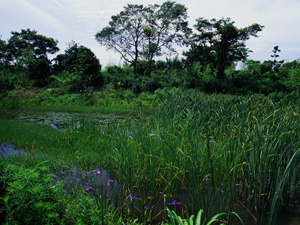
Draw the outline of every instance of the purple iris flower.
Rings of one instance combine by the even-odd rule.
[[[132,200],[133,199],[137,199],[136,196],[132,195],[129,195],[130,199]]]
[[[148,206],[144,206],[144,209],[147,210],[150,208]]]
[[[90,186],[85,186],[85,189],[88,191],[92,189],[94,189]]]
[[[100,174],[101,171],[98,169],[92,170],[93,174],[94,173]]]
[[[83,176],[82,174],[83,177],[89,174],[89,172],[84,171]]]
[[[108,185],[112,184],[110,183],[115,183],[115,180],[108,179],[107,184]]]
[[[167,205],[172,205],[183,204],[180,202],[176,202],[178,201],[174,200],[172,202]]]

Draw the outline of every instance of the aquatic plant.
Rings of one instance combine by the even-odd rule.
[[[295,155],[300,146],[299,106],[281,102],[275,103],[266,98],[232,96],[228,95],[206,95],[194,92],[187,92],[180,95],[166,95],[162,100],[162,106],[154,116],[141,120],[113,122],[98,126],[86,120],[80,123],[81,128],[66,127],[63,133],[51,133],[51,139],[45,140],[48,154],[59,158],[71,166],[75,165],[82,168],[94,168],[108,169],[113,176],[104,181],[104,186],[110,186],[109,190],[116,193],[113,198],[104,198],[104,194],[99,201],[108,208],[108,201],[124,215],[136,216],[142,221],[151,223],[167,216],[166,207],[174,207],[177,215],[184,219],[188,215],[195,214],[203,208],[202,216],[205,221],[223,211],[219,218],[230,224],[237,217],[230,212],[234,211],[242,217],[246,214],[255,222],[265,224],[268,216],[273,218],[270,223],[274,224],[279,204],[287,207],[292,203],[299,200],[300,168],[290,166],[299,164],[299,157]],[[0,126],[1,137],[5,137],[8,125],[11,133],[17,134],[15,127],[22,126],[12,122],[0,121],[4,126]],[[40,142],[34,145],[34,151],[41,151],[43,146]],[[61,172],[61,164],[53,160],[53,167]],[[16,142],[23,139],[26,134],[18,134],[18,140],[10,139]],[[137,197],[131,201],[127,201],[129,194]],[[27,144],[24,140],[23,145],[32,147],[32,142]],[[43,134],[33,133],[35,138]],[[149,207],[145,214],[145,206]],[[93,186],[92,182],[86,185]]]

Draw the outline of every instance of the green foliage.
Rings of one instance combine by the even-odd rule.
[[[155,56],[159,56],[168,52],[171,53],[176,52],[171,43],[182,44],[183,40],[188,36],[191,30],[187,26],[187,10],[185,6],[171,1],[167,1],[160,6],[156,4],[146,6],[129,4],[118,14],[111,17],[110,26],[104,28],[94,36],[101,45],[118,52],[125,61],[133,65],[133,73],[137,74],[137,66],[138,60],[142,58],[146,60],[148,65],[146,72],[148,76],[150,76],[153,59]]]
[[[5,206],[4,210],[6,211],[6,222],[10,224],[54,224],[60,216],[58,200],[59,191],[58,186],[54,187],[50,184],[51,175],[47,174],[47,167],[41,166],[37,166],[33,169],[28,169],[12,164],[8,164],[1,175],[1,179],[5,185],[5,189],[7,192],[5,196],[1,198],[2,201]]]
[[[29,64],[34,62],[35,60],[35,58],[33,54],[33,50],[31,48],[29,44],[26,48],[27,49],[23,49],[21,55],[17,58],[16,59],[16,65],[15,69],[18,71],[24,72],[28,71],[28,66]]]
[[[200,221],[202,221],[203,209],[199,210],[195,223],[194,222],[194,215],[191,216],[186,219],[183,219],[179,216],[173,211],[172,211],[167,208],[167,211],[170,218],[171,225],[195,225],[209,225],[214,223],[215,222],[219,222],[225,221],[220,217],[227,214],[225,213],[219,213],[214,216],[208,221],[203,221],[203,223]],[[240,220],[241,224],[244,224],[240,217],[234,212],[231,212],[231,214],[235,215]],[[223,225],[228,224],[223,222],[223,223],[220,224]]]
[[[40,58],[39,58],[29,62],[27,65],[28,66],[28,70],[27,74],[29,79],[33,80],[37,80],[37,83],[40,84],[44,82],[45,84],[45,79],[46,79],[50,77],[51,69],[51,64],[49,60],[43,57],[42,57]]]
[[[97,80],[101,69],[101,66],[99,61],[94,54],[89,48],[75,44],[71,47],[65,51],[65,56],[63,62],[66,71],[70,73],[74,73],[81,76],[82,82],[89,84],[91,84],[93,80]],[[97,82],[98,85],[101,85],[101,82]]]
[[[54,79],[55,86],[56,85],[62,87],[67,86],[73,84],[75,84],[80,83],[81,79],[80,75],[78,75],[73,73],[67,72],[69,71],[65,71],[61,73],[60,73],[57,75],[51,75],[50,78]]]
[[[14,89],[17,83],[15,78],[12,74],[7,71],[3,70],[5,71],[0,72],[1,76],[0,77],[0,100],[4,97],[6,97],[8,92],[9,91]]]
[[[12,63],[20,57],[22,56],[24,50],[26,50],[30,49],[35,59],[42,57],[47,58],[47,54],[53,54],[60,50],[57,46],[58,41],[53,39],[54,38],[49,38],[39,34],[37,34],[37,31],[28,29],[26,30],[22,29],[21,32],[11,32],[12,35],[8,41],[5,49],[6,53],[6,57],[5,61],[8,65],[9,62]]]
[[[153,97],[154,100],[158,100],[162,101],[166,98],[172,96],[177,96],[183,93],[182,90],[181,90],[177,88],[173,89],[166,88],[160,89],[162,88],[157,88],[159,89],[155,90]]]
[[[0,108],[5,109],[18,109],[20,108],[19,99],[15,99],[6,97],[7,98],[0,99]]]
[[[40,140],[35,150],[38,152],[43,150],[41,143],[47,144],[47,156],[66,161],[71,169],[74,163],[79,167],[110,168],[110,174],[114,174],[121,189],[116,205],[124,215],[133,214],[151,224],[157,214],[163,215],[167,206],[182,218],[188,218],[184,208],[188,209],[189,215],[198,213],[199,208],[203,209],[202,218],[206,223],[219,212],[227,213],[220,217],[225,224],[237,224],[235,214],[230,214],[233,208],[237,214],[242,215],[247,211],[264,225],[274,198],[283,208],[291,203],[291,194],[295,200],[299,200],[299,158],[292,156],[300,146],[298,115],[300,111],[298,105],[287,101],[274,102],[262,95],[238,96],[213,94],[208,96],[195,90],[182,91],[178,89],[170,90],[165,89],[157,91],[156,95],[161,95],[160,107],[156,110],[157,114],[150,117],[143,114],[133,120],[127,119],[119,123],[113,122],[114,117],[104,125],[98,126],[91,121],[80,121],[81,128],[73,128],[72,123],[62,132],[48,134],[48,139],[42,139],[43,132],[37,127],[26,125],[28,129],[10,121],[1,121],[0,136],[5,141],[20,143],[20,140],[26,140],[25,146],[31,148],[33,139]],[[73,209],[80,210],[75,203],[70,205],[69,216]],[[167,205],[174,200],[182,201],[181,205]],[[105,95],[116,94],[117,90],[108,89]],[[138,96],[143,101],[151,96],[143,93],[144,97]],[[130,202],[128,195],[133,195],[138,197]],[[52,166],[56,169],[59,163],[55,161]],[[289,173],[285,172],[287,167],[292,168]],[[275,207],[273,215],[278,213]],[[251,211],[256,207],[258,211]],[[150,208],[145,210],[144,205]],[[32,138],[28,137],[30,131]],[[12,136],[18,136],[14,140]]]
[[[225,75],[224,72],[227,66],[230,66],[233,62],[242,60],[246,60],[247,55],[250,51],[246,48],[245,41],[249,39],[251,35],[252,36],[257,37],[258,32],[262,31],[263,26],[257,24],[253,24],[247,27],[239,29],[234,26],[234,22],[229,18],[217,20],[215,19],[208,20],[203,18],[196,19],[197,24],[194,26],[199,33],[192,36],[191,46],[191,50],[185,53],[185,54],[190,62],[199,61],[199,62],[204,61],[205,65],[209,64],[213,70],[216,70],[216,77],[219,79],[224,79]]]
[[[6,52],[5,47],[6,49],[6,41],[2,40],[1,39],[2,36],[0,34],[0,68],[4,65],[5,61]]]
[[[53,175],[49,174],[49,167],[38,165],[33,168],[26,168],[17,164],[5,163],[1,160],[0,165],[1,176],[0,178],[1,190],[0,203],[1,209],[1,222],[8,224],[104,224],[121,224],[122,220],[115,211],[110,211],[102,207],[94,202],[94,198],[86,193],[82,187],[77,184],[67,195],[64,190],[61,182],[52,185]],[[128,219],[129,224],[137,224],[133,221]]]

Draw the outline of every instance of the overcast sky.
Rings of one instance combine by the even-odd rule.
[[[161,4],[166,1],[160,0],[153,0],[145,1],[137,0],[133,1],[113,0],[0,0],[0,33],[2,40],[8,40],[11,35],[10,31],[19,31],[29,28],[36,31],[44,36],[51,37],[59,41],[58,46],[61,49],[59,53],[63,53],[67,46],[67,43],[73,40],[78,43],[91,49],[96,55],[104,68],[108,63],[117,65],[120,61],[120,55],[111,51],[106,51],[105,47],[100,46],[95,39],[95,34],[103,29],[109,23],[111,16],[119,13],[127,3],[132,4]],[[195,23],[195,19],[201,17],[208,19],[220,19],[223,17],[230,17],[238,28],[245,27],[255,23],[265,26],[262,32],[258,32],[259,38],[252,37],[246,42],[246,46],[253,51],[248,58],[261,61],[271,59],[272,50],[274,46],[278,45],[281,51],[279,60],[292,61],[300,58],[300,0],[191,0],[178,0],[175,2],[186,5],[188,10],[189,22],[191,28]]]

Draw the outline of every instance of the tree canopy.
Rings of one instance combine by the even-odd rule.
[[[0,39],[0,63],[3,64],[4,64],[6,52],[5,51],[6,43],[5,41]],[[1,35],[0,37],[1,39]]]
[[[215,70],[217,78],[223,79],[225,75],[224,74],[225,68],[230,65],[235,61],[246,60],[249,52],[252,52],[247,48],[244,42],[252,36],[257,37],[258,32],[262,31],[263,27],[256,23],[244,28],[238,28],[233,24],[236,23],[229,18],[223,18],[219,20],[213,19],[209,20],[202,18],[198,18],[194,26],[198,33],[193,34],[190,41],[191,49],[183,54],[187,56],[187,60],[191,62],[195,61],[199,61],[206,64],[209,64],[213,75]]]
[[[47,54],[53,54],[59,51],[59,48],[57,47],[58,41],[36,33],[38,31],[27,29],[28,30],[22,29],[20,33],[15,31],[11,32],[12,35],[8,41],[5,48],[6,54],[6,60],[5,58],[6,63],[10,63],[15,64],[18,57],[22,56],[24,50],[28,49],[32,50],[32,55],[33,55],[35,59],[42,57],[47,59],[48,58]]]
[[[59,55],[55,60],[63,66],[66,71],[77,74],[81,76],[83,80],[89,80],[90,76],[97,75],[101,69],[101,65],[100,64],[99,59],[97,59],[94,53],[88,48],[84,46],[76,44],[72,45],[74,46],[71,46],[66,50],[64,55]]]
[[[145,7],[142,5],[135,5],[129,4],[125,6],[123,11],[116,15],[111,17],[110,26],[104,28],[99,32],[95,36],[100,45],[104,46],[108,49],[120,53],[122,59],[133,65],[135,74],[138,59],[145,59],[149,64],[149,70],[151,70],[151,63],[154,57],[164,54],[173,53],[177,51],[172,46],[173,43],[182,45],[192,31],[188,28],[187,15],[187,8],[183,5],[171,1],[167,1],[161,5],[149,5]]]

